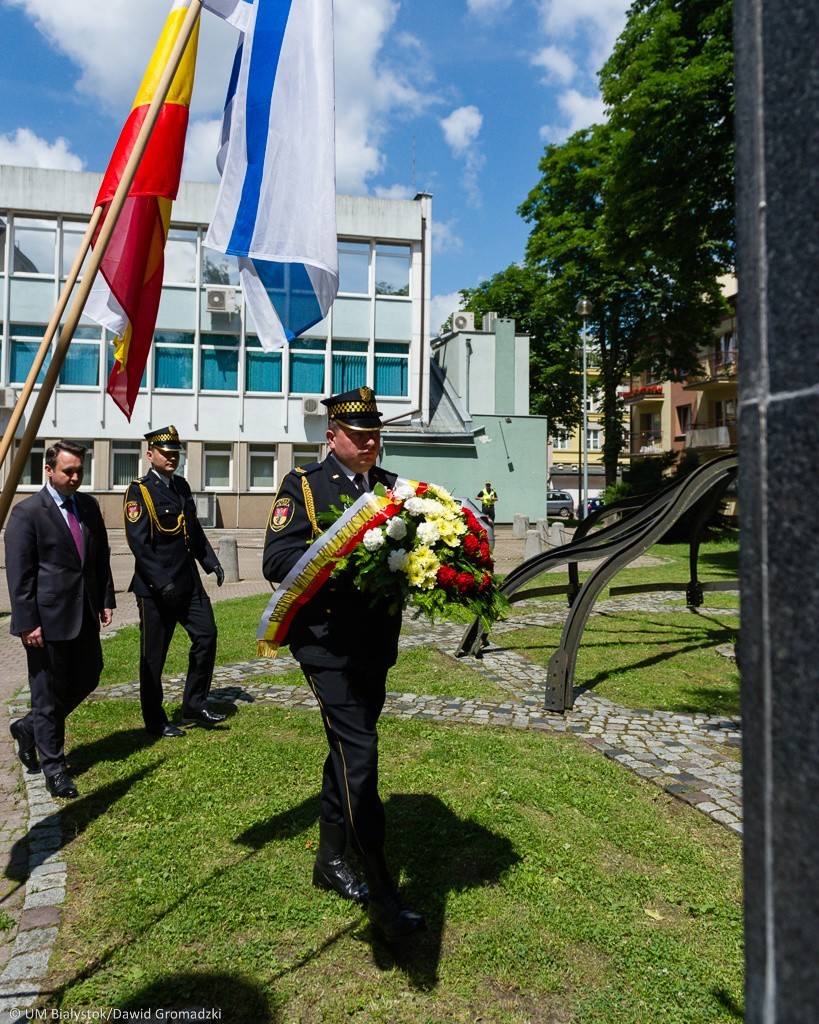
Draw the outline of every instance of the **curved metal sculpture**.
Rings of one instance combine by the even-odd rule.
[[[690,546],[690,579],[688,584],[653,584],[612,589],[612,593],[643,592],[654,590],[685,589],[687,602],[691,606],[702,605],[703,589],[726,589],[734,584],[701,584],[697,577],[697,559],[705,525],[737,474],[738,456],[732,454],[719,457],[703,465],[650,498],[627,498],[592,513],[578,527],[571,542],[528,559],[507,575],[500,590],[512,604],[533,597],[562,592],[569,594],[570,608],[559,646],[549,661],[545,699],[545,709],[561,712],[573,706],[573,678],[578,648],[587,619],[600,592],[618,572],[663,537],[682,515],[699,502],[703,504],[693,528]],[[487,633],[477,618],[465,632],[456,656],[471,654],[478,658],[487,641]],[[568,564],[569,585],[520,589],[544,572]],[[583,585],[579,585],[578,564],[589,559],[599,560]],[[592,533],[592,527],[613,516],[620,516],[619,520]]]

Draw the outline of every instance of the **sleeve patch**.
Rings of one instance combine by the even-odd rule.
[[[288,497],[280,497],[275,501],[270,517],[270,530],[278,532],[285,528],[292,519],[295,513],[295,504],[292,498]]]
[[[125,512],[127,519],[131,522],[137,522],[142,513],[142,506],[136,501],[128,501],[125,506]]]

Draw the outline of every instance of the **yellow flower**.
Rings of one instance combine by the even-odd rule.
[[[440,563],[438,559],[430,548],[425,545],[420,545],[408,554],[406,569],[409,585],[422,589],[432,589],[435,584],[435,579]]]

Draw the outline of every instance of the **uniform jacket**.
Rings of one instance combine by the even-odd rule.
[[[10,632],[17,636],[41,626],[45,641],[52,642],[72,640],[79,634],[83,619],[84,603],[86,598],[98,626],[100,611],[116,606],[107,533],[98,504],[93,497],[77,492],[74,497],[83,533],[83,556],[81,560],[68,525],[48,490],[44,489],[17,504],[11,512],[5,532],[6,570],[12,611]]]
[[[174,490],[164,485],[153,471],[138,480],[132,481],[125,495],[123,514],[126,538],[135,559],[135,572],[129,588],[139,598],[155,595],[172,582],[180,592],[191,592],[202,585],[196,562],[209,574],[219,562],[198,519],[190,487],[184,477],[172,476]]]
[[[287,639],[293,654],[300,662],[325,667],[342,667],[358,661],[385,668],[395,663],[402,613],[388,614],[383,603],[374,607],[369,598],[358,591],[349,578],[328,579],[318,592],[296,615],[289,629]],[[272,507],[267,525],[263,558],[263,573],[270,582],[281,582],[317,536],[314,520],[332,506],[343,510],[342,496],[358,497],[351,483],[333,458],[329,457],[320,463],[314,463],[289,473],[284,479]],[[376,466],[370,472],[371,483],[379,482],[390,488],[398,477]]]

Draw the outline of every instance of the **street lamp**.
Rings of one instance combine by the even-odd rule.
[[[582,449],[583,484],[579,519],[585,519],[588,509],[588,470],[587,387],[587,320],[593,309],[591,302],[586,297],[581,297],[576,306],[576,312],[582,319],[582,436],[581,441]]]

